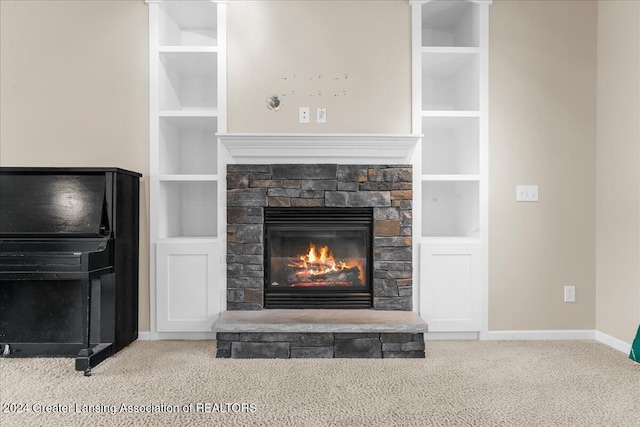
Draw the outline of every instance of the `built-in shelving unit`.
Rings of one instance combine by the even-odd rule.
[[[150,83],[151,257],[151,294],[152,334],[171,332],[209,332],[211,324],[219,313],[224,293],[224,279],[219,274],[223,253],[220,238],[225,226],[221,221],[225,215],[220,206],[224,206],[224,181],[221,177],[221,145],[216,134],[226,132],[226,2],[199,0],[187,1],[149,0]],[[181,299],[175,295],[189,295]]]
[[[487,110],[488,12],[489,0],[416,0],[412,3],[413,51],[413,134],[424,134],[416,154],[419,159],[417,166],[421,189],[416,196],[417,237],[420,242],[420,310],[433,332],[481,331],[483,300],[486,287],[487,257]]]

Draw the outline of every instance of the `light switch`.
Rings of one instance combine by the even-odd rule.
[[[516,185],[516,201],[521,202],[538,202],[538,185]]]
[[[321,108],[317,108],[317,123],[326,123],[326,108],[322,107]]]

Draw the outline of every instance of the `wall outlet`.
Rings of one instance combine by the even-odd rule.
[[[299,107],[299,123],[310,123],[310,107]]]
[[[538,202],[538,185],[516,185],[516,201],[521,202]]]
[[[576,300],[575,286],[565,286],[564,289],[564,302],[575,302]]]
[[[326,108],[322,107],[321,108],[317,108],[317,123],[326,123]]]

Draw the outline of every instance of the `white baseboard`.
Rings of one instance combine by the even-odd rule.
[[[456,340],[479,340],[479,332],[429,332],[425,334],[425,341],[433,341]]]
[[[153,333],[149,331],[139,331],[137,339],[141,341],[158,340],[215,340],[215,333],[211,332],[201,332],[203,333],[195,332],[190,333],[172,332],[157,332]]]
[[[481,333],[480,339],[485,340],[595,340],[595,330],[524,330],[522,331],[490,331]]]
[[[606,345],[624,353],[629,354],[631,349],[631,344],[625,342],[616,338],[599,331],[595,331],[595,340]]]

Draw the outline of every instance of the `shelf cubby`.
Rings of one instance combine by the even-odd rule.
[[[423,181],[422,190],[423,209],[422,226],[423,237],[456,237],[479,238],[479,181]]]
[[[164,175],[181,174],[190,174],[205,175],[217,173],[217,138],[215,134],[217,130],[217,118],[188,117],[160,117],[159,147],[159,173]]]
[[[478,32],[478,16],[479,10],[477,5],[473,3],[461,1],[440,0],[426,3],[422,6],[422,46],[456,46],[461,47],[466,46],[475,47],[479,46]]]
[[[161,181],[159,185],[159,202],[160,206],[159,215],[159,232],[158,237],[162,239],[180,237],[217,237],[217,213],[218,209],[217,196],[217,181]]]
[[[422,111],[448,111],[477,111],[479,107],[478,55],[471,53],[422,53]]]
[[[201,52],[164,52],[160,54],[159,85],[159,92],[160,110],[211,110],[217,108],[217,53]]]
[[[466,175],[474,175],[479,173],[479,119],[472,117],[423,117],[422,122],[423,141],[422,160],[422,173],[428,175],[444,174],[449,175],[459,174]]]
[[[217,4],[207,1],[168,1],[160,4],[159,13],[160,30],[159,35],[159,42],[160,46],[217,46]]]

